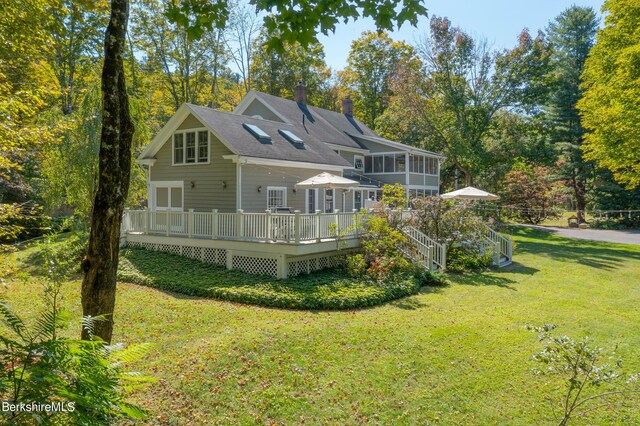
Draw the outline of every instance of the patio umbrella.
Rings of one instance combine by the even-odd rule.
[[[496,200],[500,198],[499,196],[487,192],[473,187],[469,186],[464,188],[454,191],[446,193],[441,195],[441,198],[448,199],[456,199],[479,200]]]
[[[295,187],[299,189],[312,189],[316,188],[337,189],[346,189],[360,186],[359,182],[339,176],[334,175],[327,172],[323,172],[319,174],[303,181],[295,184]]]

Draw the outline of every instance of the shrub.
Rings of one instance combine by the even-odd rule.
[[[412,276],[394,277],[382,286],[376,285],[368,275],[364,274],[354,277],[345,277],[343,270],[325,270],[281,280],[268,276],[251,275],[237,270],[230,271],[222,267],[169,253],[152,251],[143,249],[127,249],[121,252],[118,273],[118,280],[184,294],[276,308],[297,309],[340,310],[374,306],[416,293],[420,285]]]
[[[505,177],[504,187],[500,194],[503,206],[507,207],[507,215],[516,220],[531,224],[538,224],[549,218],[559,218],[561,214],[560,206],[562,199],[561,193],[558,186],[554,184],[550,177],[550,171],[546,168],[538,166],[532,167],[525,165],[520,165],[520,169],[510,171]]]
[[[558,425],[567,425],[570,419],[578,417],[596,409],[607,408],[612,409],[617,405],[623,402],[629,402],[630,397],[640,395],[640,387],[638,381],[640,374],[627,375],[622,369],[622,360],[614,354],[608,357],[613,363],[600,364],[602,357],[602,350],[590,342],[588,336],[581,340],[576,340],[567,336],[556,337],[551,334],[557,326],[546,324],[540,327],[526,325],[527,329],[539,333],[539,340],[545,344],[543,350],[532,357],[535,361],[544,365],[543,369],[533,369],[534,374],[558,376],[565,381],[565,388],[560,399],[561,408],[559,421]],[[596,407],[592,407],[593,403],[597,403]]]
[[[447,269],[452,272],[459,272],[477,270],[489,267],[492,262],[491,252],[487,252],[483,253],[478,247],[467,247],[457,246],[452,248],[449,252],[447,260]]]
[[[0,204],[0,244],[9,244],[39,236],[50,230],[51,224],[51,218],[42,214],[42,209],[39,205],[23,204]]]
[[[44,293],[46,307],[31,327],[5,303],[0,301],[0,316],[6,327],[0,336],[0,363],[3,367],[3,373],[0,377],[0,393],[8,404],[32,406],[36,404],[54,404],[64,410],[43,411],[35,407],[30,411],[14,410],[0,412],[0,418],[11,424],[78,424],[87,425],[108,424],[117,418],[141,419],[145,417],[143,409],[125,402],[125,393],[128,388],[149,379],[136,373],[129,373],[124,370],[126,364],[139,360],[147,351],[148,345],[133,345],[126,349],[119,345],[109,346],[98,340],[89,341],[61,338],[59,332],[68,326],[70,314],[61,307],[60,293],[61,285],[70,272],[64,256],[45,258],[47,282]],[[99,318],[83,319],[82,326],[90,330]]]

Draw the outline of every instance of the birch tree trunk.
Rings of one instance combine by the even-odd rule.
[[[134,126],[130,116],[124,69],[124,50],[129,8],[129,0],[111,0],[111,12],[110,19],[105,35],[105,53],[101,84],[103,105],[98,184],[93,206],[88,253],[82,264],[85,274],[82,286],[82,304],[84,316],[104,316],[104,321],[99,321],[95,324],[94,335],[110,344],[113,330],[113,316],[115,304],[116,276],[118,262],[120,230],[125,201],[127,197],[130,177],[132,136],[134,131]],[[86,330],[82,330],[82,339],[90,338]]]

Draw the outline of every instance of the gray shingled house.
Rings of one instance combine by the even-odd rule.
[[[148,209],[127,212],[122,230],[126,244],[173,252],[224,265],[229,268],[284,277],[331,266],[338,261],[335,239],[337,230],[342,236],[344,250],[358,246],[356,212],[381,196],[381,186],[386,183],[404,185],[408,197],[438,194],[441,155],[382,138],[353,116],[352,101],[344,99],[341,113],[314,107],[306,103],[306,88],[300,83],[295,89],[295,100],[288,100],[254,91],[248,93],[232,113],[190,104],[183,104],[136,160],[146,168],[148,180]],[[322,188],[297,190],[295,184],[325,171],[354,180],[354,186],[342,189]],[[425,245],[422,251],[426,257],[430,249]],[[433,262],[437,264],[437,253],[432,252]]]
[[[344,100],[342,114],[306,104],[306,89],[301,84],[296,89],[296,100],[289,100],[253,91],[249,92],[232,113],[184,103],[139,157],[138,162],[148,167],[149,208],[153,210],[185,210],[235,212],[239,209],[249,212],[263,212],[267,209],[287,207],[307,213],[345,211],[362,208],[366,199],[378,199],[381,193],[380,186],[386,183],[401,183],[406,187],[408,196],[439,194],[439,163],[444,159],[442,155],[408,146],[382,138],[353,116],[351,100]],[[325,170],[358,181],[360,185],[347,191],[311,189],[296,191],[295,184]]]

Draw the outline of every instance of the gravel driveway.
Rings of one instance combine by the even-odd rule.
[[[563,237],[588,240],[617,243],[632,244],[640,245],[640,231],[636,230],[605,230],[583,229],[544,226],[530,225],[518,225],[522,226],[550,232]]]

